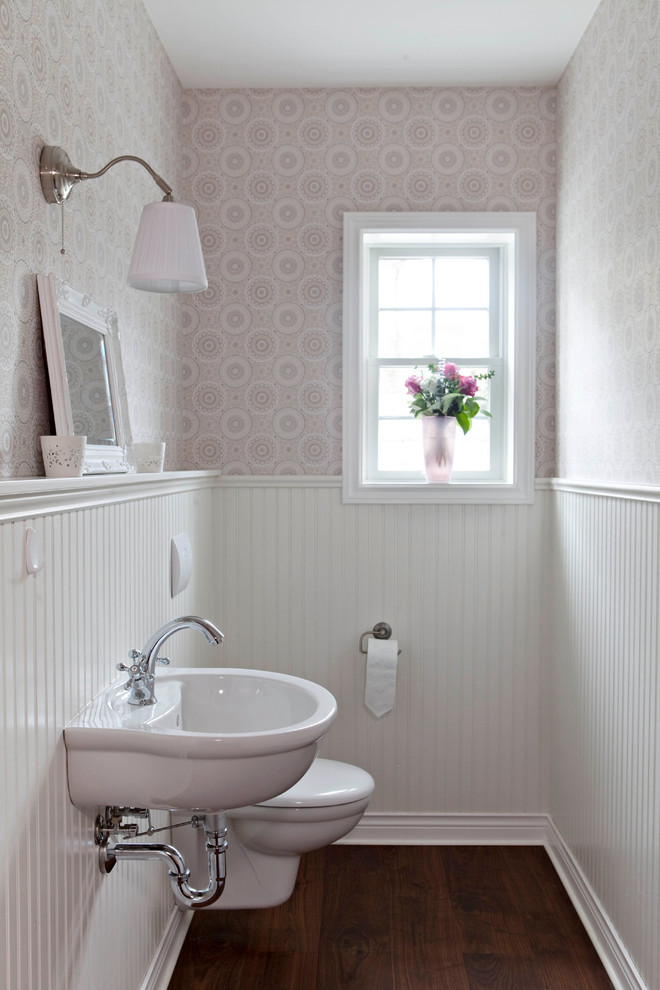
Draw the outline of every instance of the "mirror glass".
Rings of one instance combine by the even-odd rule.
[[[38,275],[38,285],[55,427],[57,435],[83,435],[87,437],[84,473],[125,472],[133,469],[130,432],[116,313],[101,307],[87,296],[51,275]]]
[[[86,435],[90,444],[117,444],[108,370],[108,362],[105,338],[101,333],[66,315],[60,313],[60,326],[63,342],[67,383],[70,396],[74,435]]]

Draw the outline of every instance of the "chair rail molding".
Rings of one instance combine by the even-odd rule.
[[[0,523],[16,521],[86,508],[204,489],[212,488],[218,475],[216,471],[174,471],[155,474],[111,475],[90,475],[79,478],[35,478],[0,481]]]
[[[588,481],[566,478],[554,478],[550,479],[538,479],[536,485],[537,490],[545,489],[557,492],[564,492],[589,495],[649,502],[660,502],[660,487],[618,483]]]

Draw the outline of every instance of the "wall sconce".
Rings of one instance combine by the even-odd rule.
[[[87,173],[73,167],[66,152],[58,146],[45,146],[41,152],[40,165],[40,177],[43,194],[49,204],[64,204],[75,184],[81,181],[98,178],[120,161],[133,161],[143,165],[164,193],[163,200],[146,205],[140,220],[127,280],[131,287],[147,291],[180,293],[202,291],[208,286],[194,208],[172,201],[172,189],[143,159],[129,155],[120,156],[112,160],[96,173]]]

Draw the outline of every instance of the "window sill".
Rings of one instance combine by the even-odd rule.
[[[353,484],[345,475],[342,496],[342,501],[347,504],[529,504],[534,502],[534,482],[531,478],[528,484],[494,483],[451,483],[446,484],[412,483],[369,483]]]

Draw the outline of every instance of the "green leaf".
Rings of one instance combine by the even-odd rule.
[[[467,434],[471,428],[471,419],[463,412],[457,413],[456,419],[458,424],[462,429],[464,434]]]
[[[452,404],[457,398],[462,399],[464,398],[461,393],[455,392],[451,392],[443,396],[441,402],[441,408],[444,413],[448,412]]]

